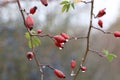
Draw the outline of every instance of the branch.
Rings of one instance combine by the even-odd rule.
[[[86,4],[91,3],[93,2],[91,1],[79,1]]]
[[[104,30],[97,28],[93,26],[92,27],[92,28],[102,32],[102,33],[107,34],[114,34],[111,32],[105,32]]]
[[[101,57],[105,57],[106,56],[101,53],[101,52],[90,49],[88,50],[90,51],[97,54]]]
[[[41,80],[43,80],[43,71],[41,65],[40,67],[40,62],[38,60],[34,50],[32,37],[31,33],[29,29],[26,30],[29,32],[30,36],[31,43],[32,47],[32,51],[34,55],[35,62],[38,67],[41,74]],[[26,26],[25,22],[25,18],[21,5],[19,0],[17,0],[17,3],[22,16],[25,27]]]
[[[79,69],[78,69],[74,78],[74,80],[76,80],[77,77],[81,69],[81,68],[84,64],[87,57],[90,45],[90,36],[92,25],[93,20],[92,19],[93,15],[92,17],[93,13],[94,1],[95,0],[91,1],[91,6],[90,17],[90,21],[89,28],[87,36],[87,45],[86,50],[81,62]]]

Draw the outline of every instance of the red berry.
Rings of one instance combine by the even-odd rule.
[[[82,72],[84,72],[88,69],[84,66],[82,66],[81,69]]]
[[[42,31],[43,30],[39,29],[37,31],[38,34],[42,33]]]
[[[76,64],[76,62],[73,58],[73,60],[71,60],[70,64],[71,68],[75,68]]]
[[[100,10],[97,15],[96,17],[101,17],[106,14],[105,10],[107,8],[105,8],[101,10]]]
[[[60,35],[56,35],[53,37],[58,43],[62,43],[66,42],[65,38]]]
[[[27,51],[26,56],[28,60],[32,60],[33,58],[33,52],[28,52]]]
[[[60,35],[66,39],[69,39],[69,36],[65,33],[61,33]]]
[[[43,5],[46,6],[48,5],[47,0],[40,0]]]
[[[120,32],[119,31],[115,31],[114,34],[115,37],[120,37]]]
[[[64,47],[63,48],[62,43],[60,43],[56,41],[55,40],[54,44],[61,49],[65,48]]]
[[[54,74],[59,78],[65,78],[65,76],[63,72],[57,69],[54,69]]]
[[[36,12],[37,8],[36,6],[32,7],[30,10],[30,14],[34,14]]]
[[[102,20],[98,20],[98,24],[102,29],[103,25],[103,21]]]
[[[30,31],[33,27],[34,23],[32,18],[29,14],[25,19],[25,21],[26,27],[30,29]]]

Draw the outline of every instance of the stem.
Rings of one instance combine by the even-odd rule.
[[[87,45],[85,53],[82,59],[82,61],[79,68],[76,73],[75,78],[74,76],[74,80],[76,80],[77,77],[81,69],[81,66],[84,65],[85,61],[87,57],[90,45],[90,36],[92,25],[93,19],[92,21],[93,15],[93,10],[94,4],[94,0],[91,1],[91,5],[90,18],[90,22],[88,32],[86,40],[87,38]]]
[[[93,26],[92,27],[92,28],[102,32],[102,33],[107,34],[114,34],[111,32],[105,32],[104,30],[97,28]]]
[[[41,66],[39,60],[38,60],[34,50],[33,42],[32,37],[34,36],[32,36],[30,31],[28,31],[30,30],[26,28],[30,35],[30,38],[32,47],[32,51],[34,55],[34,59],[36,64],[38,67],[41,74],[41,80],[43,80],[43,71]],[[24,24],[26,27],[25,21],[25,17],[23,11],[21,7],[20,1],[18,0],[17,1],[17,3],[22,16]]]

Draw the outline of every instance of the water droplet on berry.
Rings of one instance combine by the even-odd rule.
[[[64,49],[60,47],[59,47],[60,50]]]
[[[79,38],[74,38],[76,40]]]
[[[42,66],[42,68],[46,68],[46,66]]]
[[[84,72],[86,71],[81,71]]]
[[[75,74],[73,70],[70,75],[70,76],[74,77],[72,76],[75,76]]]

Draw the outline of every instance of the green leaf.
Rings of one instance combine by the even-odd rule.
[[[35,46],[39,46],[40,44],[40,39],[36,36],[34,36],[32,40],[33,40],[33,43]]]
[[[107,50],[103,49],[105,50],[102,51],[105,56],[110,62],[115,58],[117,57],[115,54],[111,53]]]
[[[105,48],[102,52],[106,57],[109,53],[108,50],[105,50]]]
[[[118,56],[115,56],[117,55],[110,53],[112,54],[108,54],[107,58],[110,62],[111,61]]]
[[[60,3],[61,5],[69,3],[67,0],[63,1]]]
[[[66,10],[67,13],[70,7],[70,4],[68,4]]]
[[[63,12],[67,9],[67,5],[64,5],[62,8],[62,12]]]
[[[25,35],[26,39],[30,39],[30,36],[29,32],[26,32]]]
[[[72,8],[75,9],[74,3],[71,3]]]

